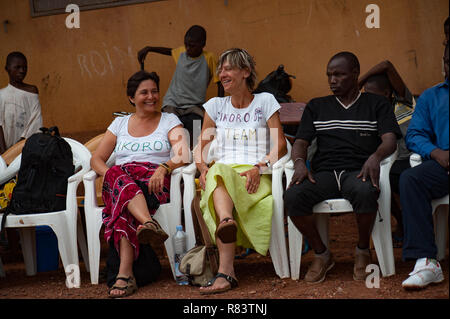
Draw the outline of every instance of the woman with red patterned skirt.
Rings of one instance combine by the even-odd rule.
[[[128,296],[137,290],[136,281],[133,274],[133,262],[139,256],[139,244],[162,245],[168,236],[156,221],[152,217],[160,205],[169,202],[170,174],[172,170],[185,164],[184,155],[188,157],[188,148],[180,120],[174,114],[160,112],[159,76],[154,72],[139,71],[128,79],[127,92],[130,103],[135,106],[136,112],[124,117],[118,117],[112,122],[91,159],[91,168],[104,178],[102,196],[105,206],[103,213],[103,222],[105,226],[105,238],[108,243],[113,243],[120,257],[119,271],[115,283],[108,291],[109,298],[117,298]],[[109,168],[105,163],[114,151],[116,156],[115,166]]]

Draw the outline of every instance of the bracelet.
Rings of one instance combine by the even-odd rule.
[[[160,163],[159,166],[165,168],[167,170],[167,174],[168,174],[170,175],[172,171],[172,169],[166,164],[168,163]]]
[[[261,172],[262,174],[262,170],[260,166],[261,165],[256,164],[252,165],[257,168],[260,174]]]
[[[264,172],[265,171],[270,168],[264,165],[262,165],[259,163],[253,165],[255,166],[254,167],[258,168],[260,174],[263,174]]]
[[[294,162],[294,166],[295,164],[298,160],[303,160],[301,161],[305,162],[303,158],[299,157],[295,159]]]

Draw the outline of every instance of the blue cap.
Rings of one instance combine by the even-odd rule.
[[[183,226],[181,225],[177,225],[176,228],[177,231],[182,231],[183,230]]]

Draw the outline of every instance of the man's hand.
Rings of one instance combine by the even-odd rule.
[[[291,182],[289,185],[290,188],[293,184],[300,184],[301,182],[307,178],[311,183],[316,183],[311,173],[307,168],[303,160],[298,160],[294,165],[294,173]]]
[[[369,177],[370,177],[373,186],[379,189],[380,166],[381,159],[374,153],[367,159],[362,168],[360,172],[357,176],[357,178],[361,178],[362,176],[362,181],[365,182],[368,176]]]
[[[449,150],[445,150],[447,151],[437,148],[431,152],[430,157],[436,161],[444,168],[448,171],[447,172],[449,171]]]

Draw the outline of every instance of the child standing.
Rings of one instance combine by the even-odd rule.
[[[24,83],[23,81],[27,73],[27,60],[24,54],[20,52],[12,52],[7,56],[5,69],[9,76],[9,84],[4,88],[0,90],[0,154],[4,153],[10,147],[22,139],[26,139],[34,133],[38,132],[42,124],[41,106],[39,101],[38,90],[36,86]]]
[[[196,124],[197,128],[196,132],[200,134],[204,113],[203,104],[206,100],[206,92],[211,80],[218,85],[218,96],[223,97],[224,93],[223,88],[216,74],[217,62],[216,57],[210,52],[202,50],[206,44],[206,32],[204,28],[198,25],[193,25],[187,31],[184,38],[184,45],[175,49],[163,47],[156,47],[146,46],[138,52],[138,61],[142,66],[146,56],[150,52],[154,52],[166,55],[171,55],[174,59],[176,63],[176,69],[162,103],[162,111],[176,114],[190,134],[191,149],[193,146],[193,142],[197,140],[193,138],[194,125]]]

